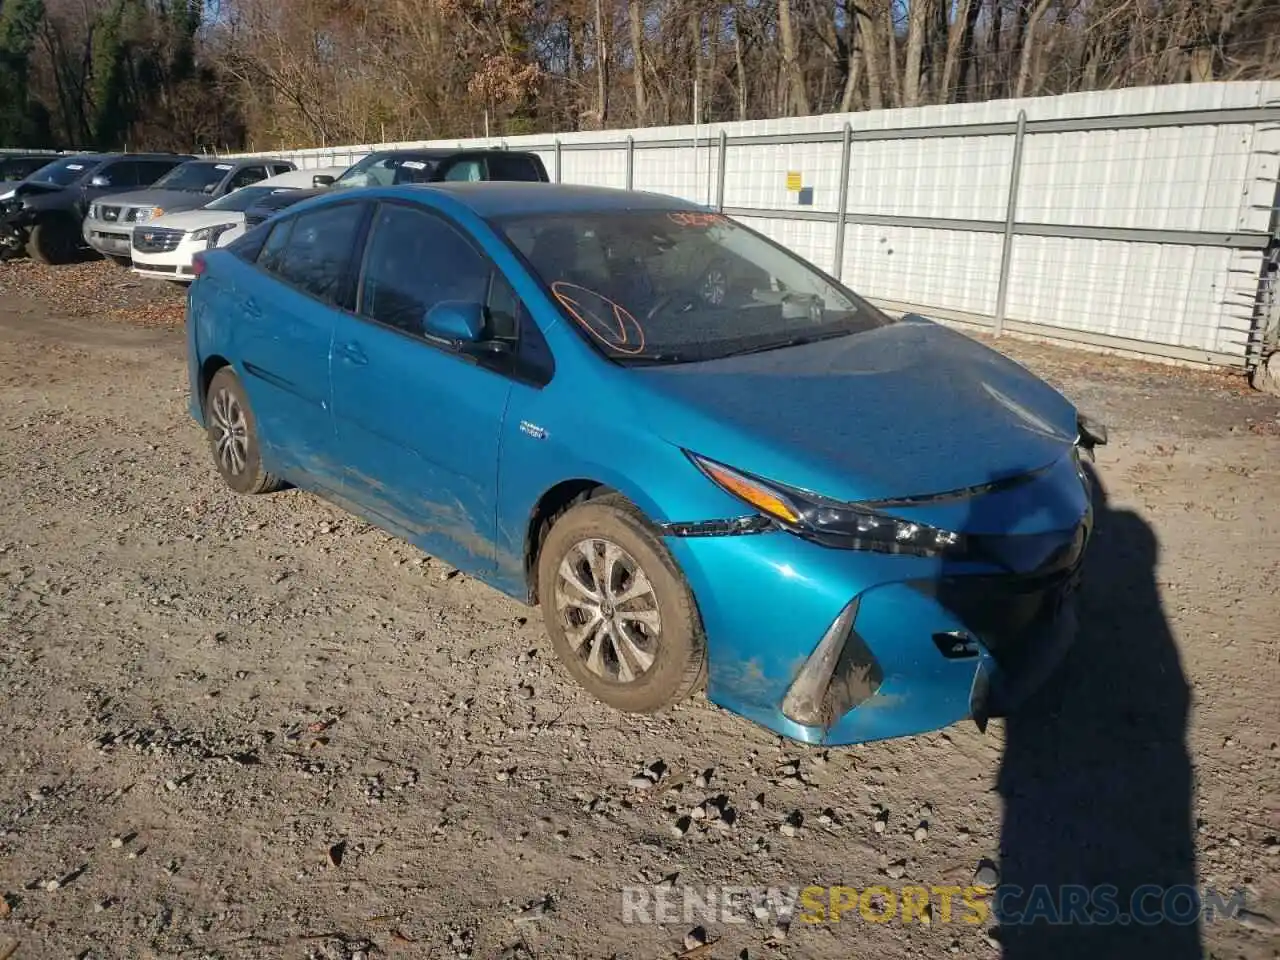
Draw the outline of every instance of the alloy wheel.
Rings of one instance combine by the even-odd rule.
[[[224,388],[215,393],[212,409],[212,422],[215,432],[215,449],[220,464],[229,474],[238,475],[245,469],[248,458],[248,425],[244,411],[237,398],[228,390]]]
[[[576,542],[561,560],[556,577],[555,600],[569,646],[593,674],[612,682],[631,683],[644,676],[654,664],[659,648],[662,626],[657,597],[653,584],[632,555],[609,539],[595,538]]]

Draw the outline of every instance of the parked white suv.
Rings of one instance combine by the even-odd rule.
[[[315,170],[284,173],[236,190],[198,209],[160,216],[151,222],[134,226],[131,242],[133,272],[143,276],[185,282],[193,280],[191,265],[195,254],[218,245],[219,238],[229,232],[242,233],[245,210],[264,197],[278,191],[311,188]]]

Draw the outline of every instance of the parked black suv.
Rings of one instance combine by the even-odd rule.
[[[35,260],[45,263],[61,263],[74,259],[82,245],[81,226],[90,202],[102,195],[150,185],[176,166],[194,158],[190,155],[91,153],[67,156],[46,165],[0,196],[0,259],[16,256],[24,250]]]

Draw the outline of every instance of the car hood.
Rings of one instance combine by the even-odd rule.
[[[244,212],[224,210],[195,209],[171,214],[166,214],[149,222],[145,226],[151,226],[190,231],[210,226],[243,222]]]
[[[96,202],[110,206],[151,207],[158,206],[166,210],[189,210],[201,207],[215,199],[213,195],[193,191],[159,190],[150,189],[114,194],[104,195]]]
[[[27,180],[7,182],[0,186],[0,195],[4,195],[12,191],[18,195],[35,195],[53,193],[59,193],[67,188],[53,184],[40,183]]]
[[[646,405],[653,428],[683,448],[759,476],[845,501],[886,499],[956,491],[1035,471],[1060,459],[1076,438],[1076,410],[1064,397],[1022,367],[965,336],[921,318],[909,317],[897,323],[851,336],[762,353],[700,363],[629,368],[648,396]]]

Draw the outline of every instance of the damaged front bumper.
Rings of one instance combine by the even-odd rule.
[[[970,718],[983,728],[988,718],[1011,712],[1052,673],[1076,634],[1075,589],[1092,519],[1074,465],[1066,462],[1034,483],[1052,496],[1055,484],[1072,495],[1045,523],[1066,524],[1057,530],[1029,529],[1027,521],[1009,523],[1010,535],[985,535],[992,551],[988,560],[965,561],[831,549],[778,530],[712,536],[670,534],[666,541],[691,584],[704,623],[709,653],[708,696],[712,701],[789,738],[808,743],[839,745],[928,732]],[[1007,497],[1034,497],[1025,487]]]
[[[25,251],[28,235],[26,229],[15,222],[12,217],[0,217],[0,260],[9,259],[20,255]]]

